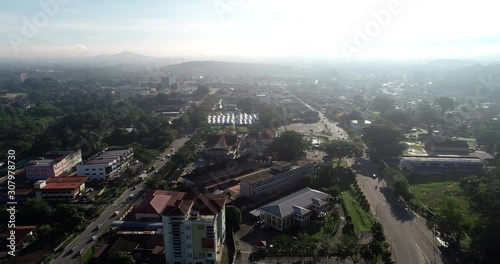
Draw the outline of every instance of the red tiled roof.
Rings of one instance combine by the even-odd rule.
[[[57,177],[53,177],[47,178],[46,183],[46,184],[42,189],[42,190],[51,189],[74,189],[78,187],[86,181],[87,181],[88,177],[82,176],[76,176],[74,177],[65,177],[61,178]]]
[[[16,244],[17,244],[24,240],[28,234],[36,229],[36,226],[16,226],[15,229],[15,240]],[[5,239],[10,235],[9,232],[11,231],[7,230],[5,233],[1,234],[1,237]]]
[[[198,194],[170,191],[151,191],[146,196],[142,203],[136,208],[135,213],[155,214],[178,215],[185,215],[189,213],[191,209],[198,211],[203,215],[214,215],[218,214],[225,204],[226,197],[222,194],[218,195],[214,194]]]

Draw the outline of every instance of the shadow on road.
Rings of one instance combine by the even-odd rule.
[[[400,202],[396,197],[393,192],[389,187],[379,187],[380,191],[384,196],[386,199],[391,210],[391,214],[393,215],[395,219],[402,222],[411,221],[416,218],[415,217],[414,213],[409,210],[405,209],[405,205]]]

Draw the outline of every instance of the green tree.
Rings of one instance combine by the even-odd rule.
[[[437,125],[441,124],[445,121],[444,120],[438,112],[430,105],[421,105],[417,110],[417,121],[418,121],[426,126],[429,135],[432,135],[432,133]]]
[[[226,206],[225,212],[226,220],[226,227],[233,231],[238,229],[241,223],[242,219],[242,215],[241,210],[234,206]]]
[[[284,132],[274,139],[272,147],[277,153],[279,161],[280,160],[290,161],[302,156],[303,153],[307,147],[307,142],[303,138],[302,134],[292,130]]]
[[[337,165],[337,169],[340,169],[340,165],[343,159],[348,158],[361,157],[363,153],[363,146],[359,144],[353,142],[340,140],[332,140],[325,143],[322,148],[327,154],[334,158],[338,160]]]
[[[109,264],[135,264],[136,262],[130,254],[129,252],[120,251],[116,251],[107,255],[106,262],[104,263]]]
[[[459,211],[459,207],[458,203],[454,200],[450,199],[446,199],[444,203],[444,207],[440,208],[437,219],[436,218],[435,222],[439,227],[442,232],[449,238],[449,241],[456,245],[459,245],[461,240],[463,239],[466,233],[467,229],[467,224],[465,221],[463,212]]]
[[[388,112],[394,109],[395,105],[395,101],[387,96],[378,96],[373,100],[372,104],[372,108],[376,111],[380,112],[383,117],[387,112]]]
[[[360,246],[360,253],[361,257],[365,260],[366,263],[372,263],[375,256],[374,255],[369,245],[370,244],[364,244]]]
[[[446,111],[454,109],[454,107],[455,103],[453,99],[449,97],[441,97],[437,99],[436,99],[435,103],[440,107],[441,111],[441,116],[445,116],[443,115],[447,112]]]
[[[31,221],[35,224],[41,224],[50,223],[49,219],[53,216],[54,210],[46,201],[41,198],[35,197],[37,198],[28,198],[26,201],[22,210],[22,215],[24,219]]]
[[[373,234],[373,237],[375,240],[380,242],[385,240],[385,237],[383,227],[380,222],[376,221],[372,224],[371,230]]]
[[[401,155],[406,146],[400,142],[405,138],[402,132],[396,127],[387,125],[379,124],[375,124],[365,128],[363,132],[362,138],[368,148],[368,153],[370,157],[375,159],[382,158],[397,157]]]

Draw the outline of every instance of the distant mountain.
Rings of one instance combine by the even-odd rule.
[[[162,71],[165,71],[173,73],[179,73],[195,75],[212,74],[228,74],[257,75],[283,75],[290,74],[294,72],[295,67],[287,65],[268,64],[258,63],[240,63],[234,62],[212,61],[190,61],[179,64],[170,65],[162,67]]]
[[[102,55],[86,58],[82,60],[96,64],[109,65],[124,64],[162,64],[164,65],[180,63],[186,61],[180,58],[166,57],[155,57],[134,53],[128,51],[124,51],[117,54],[107,55]]]
[[[427,63],[427,66],[430,66],[434,68],[440,68],[446,70],[451,70],[458,69],[471,66],[476,65],[479,63],[477,62],[472,60],[468,60],[448,59],[438,59],[436,60],[432,60]]]

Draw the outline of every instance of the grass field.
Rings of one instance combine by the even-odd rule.
[[[367,231],[371,231],[371,227],[375,219],[371,211],[366,212],[358,202],[351,191],[345,191],[341,192],[346,208],[348,212],[349,216],[351,216],[354,227],[356,234]]]
[[[18,96],[20,96],[25,97],[26,95],[26,93],[8,93],[8,94],[1,96],[0,97],[9,99],[13,99]]]
[[[460,211],[464,212],[465,217],[469,218],[471,221],[474,215],[470,213],[470,208],[469,203],[462,190],[459,185],[459,182],[453,181],[445,181],[443,182],[437,182],[424,184],[420,184],[410,185],[410,189],[417,199],[429,208],[434,211],[439,211],[439,208],[444,204],[445,198],[447,199],[454,200],[458,205]]]

